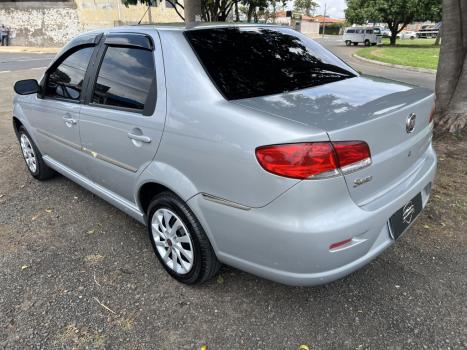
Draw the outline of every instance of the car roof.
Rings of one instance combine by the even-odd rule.
[[[208,23],[203,22],[199,23],[193,23],[189,24],[181,23],[148,24],[131,25],[108,28],[103,28],[81,33],[72,39],[72,41],[78,40],[81,38],[91,36],[96,36],[102,33],[130,33],[147,32],[152,30],[159,31],[171,31],[182,32],[194,30],[217,28],[259,28],[267,27],[270,28],[283,28],[284,26],[272,24],[241,24],[221,22],[210,22]]]
[[[219,22],[213,22],[207,23],[201,22],[199,23],[187,23],[189,24],[181,23],[153,24],[144,24],[124,26],[104,29],[95,31],[96,33],[104,31],[107,32],[136,32],[141,30],[146,31],[152,29],[159,31],[185,31],[202,29],[223,28],[229,28],[268,27],[283,27],[283,26],[271,24],[242,24]]]

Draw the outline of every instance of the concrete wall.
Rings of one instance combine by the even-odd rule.
[[[4,24],[11,28],[10,38],[11,36],[10,44],[24,46],[59,46],[74,36],[82,30],[82,26],[80,25],[76,8],[73,2],[43,2],[39,3],[33,2],[22,3],[8,2],[0,2],[0,24]]]
[[[121,24],[135,24],[142,18],[147,9],[147,6],[140,5],[125,7],[120,0],[76,0],[77,10],[80,22],[86,30],[105,27],[109,27]],[[181,22],[180,18],[173,9],[165,7],[165,0],[157,6],[151,7],[151,17],[153,23],[160,23]],[[149,12],[144,17],[142,23],[149,23]]]
[[[301,32],[308,35],[313,37],[319,35],[320,23],[316,22],[302,21],[301,24]]]
[[[126,7],[118,0],[77,0],[64,2],[54,1],[0,2],[0,24],[4,24],[11,28],[10,45],[27,46],[45,46],[60,47],[70,39],[81,32],[99,28],[112,27],[120,25],[137,23],[143,16],[148,7],[141,5]],[[152,23],[181,22],[180,18],[173,9],[165,7],[165,2],[156,7],[151,8]],[[150,17],[147,13],[142,22],[147,24]]]

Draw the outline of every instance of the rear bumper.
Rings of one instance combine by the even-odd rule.
[[[220,261],[256,275],[285,284],[294,285],[319,285],[341,278],[367,264],[393,243],[387,222],[391,216],[417,194],[422,193],[423,208],[426,206],[436,171],[436,156],[430,144],[424,156],[424,162],[397,187],[378,199],[362,207],[357,206],[350,198],[344,179],[340,177],[325,180],[303,181],[293,187],[271,203],[261,208],[237,208],[204,199],[202,195],[195,196],[187,202],[201,222],[208,235]],[[350,238],[350,242],[336,249],[330,249],[331,244],[345,240]]]

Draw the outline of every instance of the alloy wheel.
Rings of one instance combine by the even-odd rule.
[[[26,135],[22,133],[20,140],[20,141],[22,152],[28,167],[31,172],[34,173],[37,171],[37,161],[35,153],[30,141]]]
[[[188,230],[180,218],[172,211],[165,208],[160,208],[153,214],[151,225],[153,238],[156,247],[164,264],[173,271],[179,274],[186,274],[192,269],[194,260],[194,252],[192,239]]]

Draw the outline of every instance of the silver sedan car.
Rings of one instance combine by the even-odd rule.
[[[314,41],[289,28],[251,25],[205,25],[192,27],[135,26],[85,33],[68,43],[48,68],[41,80],[23,80],[15,84],[13,123],[29,171],[36,179],[45,180],[58,172],[111,203],[147,226],[155,254],[169,274],[179,281],[189,284],[201,283],[216,275],[222,262],[265,278],[291,285],[318,285],[343,277],[368,263],[396,241],[407,230],[427,204],[436,169],[436,156],[432,146],[432,121],[433,95],[431,91],[397,82],[361,75]]]

